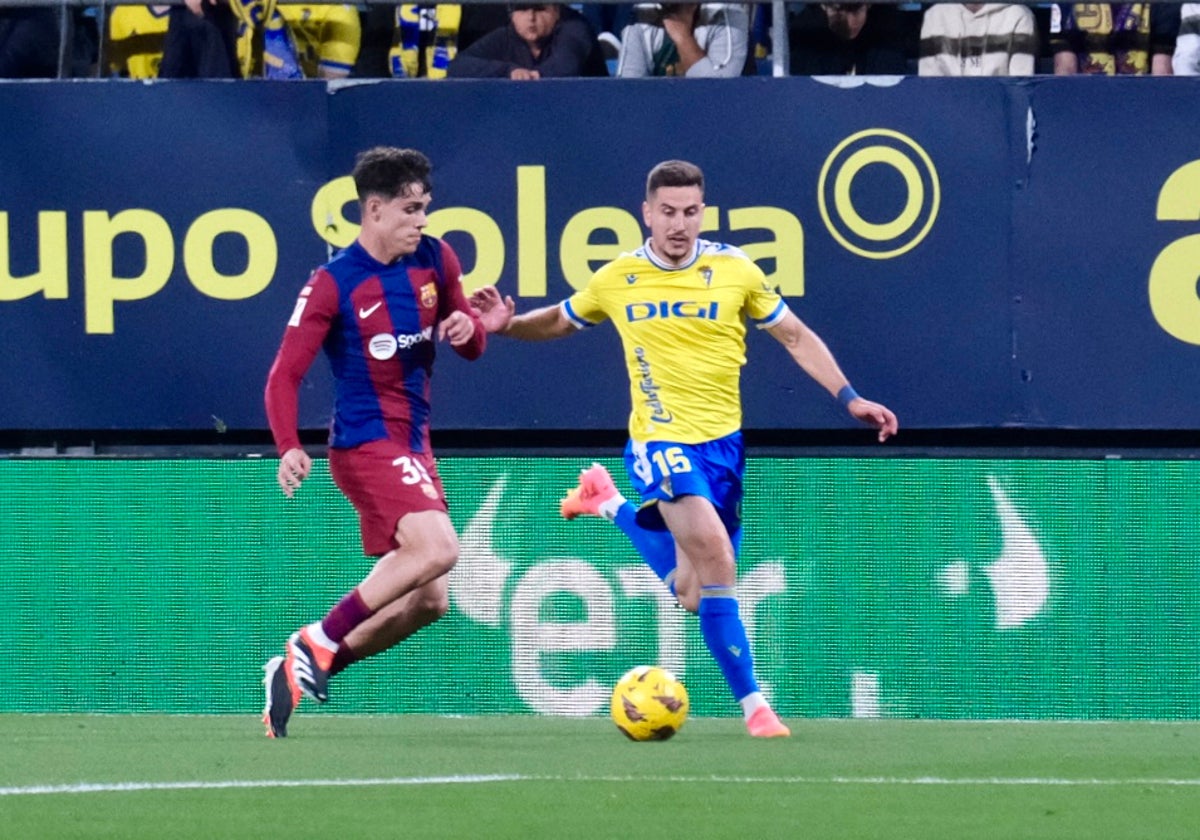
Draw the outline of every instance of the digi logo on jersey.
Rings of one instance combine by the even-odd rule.
[[[693,301],[660,301],[658,302],[642,302],[629,304],[625,307],[628,322],[632,322],[655,319],[678,318],[695,318],[711,320],[717,320],[719,308],[718,302],[704,303]]]
[[[406,350],[421,343],[432,340],[432,325],[416,333],[393,335],[389,333],[383,333],[373,336],[368,343],[368,351],[373,358],[384,362],[394,357],[398,351]]]

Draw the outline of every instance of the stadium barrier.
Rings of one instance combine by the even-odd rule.
[[[1195,568],[1200,535],[1200,463],[1189,461],[793,458],[751,458],[740,596],[764,688],[786,716],[939,718],[1192,719],[1200,717],[1200,591]],[[11,656],[0,712],[253,713],[261,706],[260,667],[296,626],[319,615],[365,573],[353,512],[333,487],[322,459],[294,501],[278,492],[271,460],[12,460],[0,461],[0,590],[7,596],[0,645]],[[334,679],[328,712],[603,715],[611,683],[631,665],[656,662],[674,669],[689,687],[695,715],[725,716],[737,710],[699,639],[694,617],[676,608],[615,527],[600,520],[561,521],[556,512],[561,490],[574,484],[579,458],[443,458],[441,465],[463,554],[452,577],[450,615],[401,646]]]

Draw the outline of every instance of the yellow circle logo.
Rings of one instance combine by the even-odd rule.
[[[887,129],[867,129],[846,138],[830,153],[823,166],[818,181],[818,202],[821,215],[831,235],[848,251],[872,259],[888,259],[906,253],[924,239],[935,221],[940,205],[940,183],[933,162],[923,148],[906,135]],[[870,165],[886,166],[899,174],[905,185],[906,198],[900,212],[890,221],[870,222],[856,209],[851,192],[855,179]]]

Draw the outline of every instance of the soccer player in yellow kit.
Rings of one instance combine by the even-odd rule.
[[[737,553],[741,535],[740,510],[745,459],[741,428],[740,371],[745,362],[746,318],[775,337],[804,371],[840,401],[853,417],[876,428],[881,443],[897,432],[898,422],[892,410],[857,395],[824,342],[792,312],[756,264],[735,247],[699,239],[704,209],[704,174],[692,163],[674,160],[658,164],[649,173],[642,216],[651,236],[636,252],[623,254],[596,272],[585,288],[560,303],[517,315],[514,303],[491,286],[476,291],[471,303],[483,313],[503,306],[509,317],[489,319],[503,335],[525,340],[555,339],[611,319],[622,341],[630,381],[631,409],[625,463],[631,482],[643,499],[637,508],[619,493],[607,471],[597,463],[581,474],[579,485],[562,501],[561,514],[568,519],[585,513],[613,520],[686,609],[698,613],[701,635],[743,712],[749,734],[759,738],[791,735],[759,690],[735,592]]]

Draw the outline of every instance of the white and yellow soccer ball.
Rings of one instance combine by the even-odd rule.
[[[610,709],[612,718],[617,727],[630,739],[636,741],[668,740],[683,726],[687,718],[689,707],[688,694],[683,684],[669,671],[660,667],[642,665],[625,672],[613,690]]]

